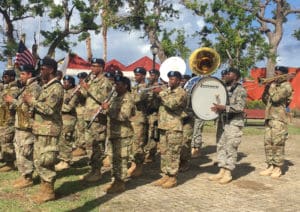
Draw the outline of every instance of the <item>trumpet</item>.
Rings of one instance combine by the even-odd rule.
[[[263,85],[271,83],[275,81],[283,81],[294,78],[297,75],[294,73],[287,73],[289,74],[284,74],[268,78],[258,78],[258,83],[261,85]]]
[[[162,84],[159,85],[152,86],[145,88],[143,88],[139,89],[138,93],[147,92],[148,92],[153,89],[158,88],[166,86]]]

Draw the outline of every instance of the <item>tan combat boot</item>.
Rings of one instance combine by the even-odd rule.
[[[80,179],[85,181],[88,182],[95,182],[99,181],[102,177],[100,169],[96,170],[93,170],[87,174],[79,177]]]
[[[7,163],[3,166],[0,168],[0,172],[7,172],[15,170],[16,168],[13,162],[11,163]]]
[[[168,180],[163,184],[161,185],[163,189],[164,188],[167,189],[177,186],[177,180],[176,176],[169,176]]]
[[[282,174],[281,168],[277,166],[275,166],[272,172],[271,177],[271,178],[276,179],[278,179]]]
[[[269,165],[267,169],[265,170],[260,172],[259,175],[264,176],[270,176],[272,174],[274,167],[273,165]]]
[[[200,148],[192,148],[191,153],[191,158],[197,158],[201,156],[201,152]]]
[[[30,177],[23,176],[21,177],[15,181],[13,183],[13,187],[17,189],[19,189],[29,187],[33,185],[33,181],[31,175]]]
[[[107,193],[120,193],[125,191],[125,182],[121,180],[116,180],[108,186],[105,190]]]
[[[111,167],[111,164],[110,157],[107,155],[102,162],[103,163],[103,167]]]
[[[69,163],[64,161],[60,161],[59,163],[55,165],[55,171],[60,171],[70,168],[70,167]]]
[[[132,174],[135,170],[137,166],[135,162],[131,162],[131,166],[130,167],[127,171],[127,176],[131,176]]]
[[[208,179],[211,181],[217,181],[221,179],[223,177],[225,170],[224,168],[220,168],[219,172],[218,173],[218,174],[210,176]]]
[[[77,148],[76,149],[72,151],[72,156],[75,157],[85,156],[87,154],[86,150],[83,149],[79,147]]]
[[[225,169],[223,176],[219,181],[220,184],[226,184],[232,181],[232,179],[231,170]]]
[[[151,183],[152,185],[156,186],[160,186],[164,184],[166,182],[168,182],[166,181],[170,178],[169,177],[168,175],[164,175],[163,177]]]
[[[131,167],[128,169],[127,174],[128,177],[138,177],[142,175],[142,164],[138,164],[134,162],[132,162]]]
[[[40,204],[45,202],[50,201],[55,199],[54,184],[55,183],[46,182],[42,181],[40,186],[40,191],[36,194],[31,197],[32,201],[36,203],[36,204]]]

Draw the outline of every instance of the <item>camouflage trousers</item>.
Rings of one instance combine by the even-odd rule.
[[[85,123],[87,123],[82,117],[78,116],[77,117],[77,121],[75,127],[75,146],[78,147],[85,149],[85,131],[87,124]]]
[[[106,130],[106,126],[101,124],[97,122],[93,122],[90,128],[85,130],[85,136],[84,138],[86,142],[86,146],[87,154],[89,158],[89,164],[92,168],[92,170],[96,170],[101,169],[103,160],[105,157],[105,150]]]
[[[191,158],[191,146],[193,134],[193,129],[194,121],[195,120],[191,119],[183,125],[183,139],[181,151],[181,155],[180,160],[183,161],[189,161]]]
[[[171,176],[177,175],[179,168],[180,160],[180,156],[182,147],[183,137],[183,133],[179,131],[171,131],[161,130],[160,133],[160,142],[161,162],[161,169],[164,174]]]
[[[35,135],[34,152],[33,159],[34,157],[34,165],[36,169],[37,173],[43,181],[50,182],[55,182],[56,178],[56,174],[54,166],[58,161],[58,143],[59,137],[49,136]]]
[[[148,138],[146,146],[144,147],[144,151],[151,156],[153,156],[156,154],[157,150],[157,144],[159,141],[159,131],[157,126],[158,124],[158,117],[157,113],[155,113],[148,116]]]
[[[30,131],[27,131],[16,129],[15,134],[15,144],[16,160],[16,164],[18,169],[22,176],[31,175],[32,175],[33,171],[34,171],[33,156],[33,152],[35,137]]]
[[[268,120],[266,123],[264,144],[266,157],[266,162],[269,166],[270,165],[282,166],[284,162],[284,151],[285,143],[288,138],[288,135],[287,124],[283,122],[274,120]]]
[[[238,147],[241,142],[241,138],[243,134],[241,126],[238,126],[227,124],[224,127],[224,131],[218,143],[217,144],[217,152],[218,166],[224,168],[231,170],[235,168],[237,160],[237,155]]]
[[[131,160],[138,164],[142,164],[144,162],[145,156],[144,147],[146,143],[147,139],[146,123],[136,122],[132,122],[132,125],[134,133],[132,147],[132,151]]]
[[[194,126],[193,130],[192,139],[191,147],[194,148],[201,148],[202,146],[203,141],[202,140],[202,135],[204,124],[204,120],[197,118],[195,118],[194,121]]]
[[[0,127],[0,160],[4,160],[2,161],[5,162],[11,163],[15,161],[15,155],[14,140],[15,128],[11,126],[9,127]]]
[[[74,121],[69,123],[68,125],[64,124],[63,127],[60,137],[59,142],[59,159],[64,161],[66,162],[70,162],[72,159],[72,147],[74,139],[74,134],[76,120]]]
[[[127,167],[130,155],[131,155],[132,147],[132,136],[127,138],[110,139],[111,146],[112,150],[112,177],[117,180],[125,180],[125,179],[127,175]]]
[[[216,124],[216,129],[217,127],[216,132],[216,142],[218,145],[218,141],[219,142],[224,131],[223,123],[221,119],[217,119]]]

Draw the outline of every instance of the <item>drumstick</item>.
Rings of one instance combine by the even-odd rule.
[[[219,104],[221,103],[220,96],[219,94],[215,94],[215,98],[218,105]]]

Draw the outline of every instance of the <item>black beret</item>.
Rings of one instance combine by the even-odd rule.
[[[95,63],[98,64],[103,67],[105,66],[105,61],[103,59],[99,58],[92,58],[91,60],[91,64]]]
[[[56,72],[57,68],[57,62],[53,59],[49,57],[46,57],[40,60],[39,61],[39,66],[47,66],[52,67]]]
[[[146,75],[146,70],[142,67],[138,67],[133,70],[134,74],[141,73],[139,74]]]
[[[74,77],[69,75],[65,75],[63,78],[63,80],[67,80],[68,81],[73,85],[75,85],[75,78]]]
[[[278,70],[285,74],[289,73],[288,72],[288,68],[284,66],[275,66],[275,70]]]
[[[226,74],[231,72],[236,74],[237,78],[240,78],[241,76],[241,74],[239,70],[233,67],[229,67],[231,68],[228,68],[226,72],[225,71]]]
[[[180,79],[182,78],[182,76],[180,72],[178,71],[172,71],[168,72],[167,76],[170,77],[176,77]]]
[[[191,77],[190,75],[183,75],[183,79],[189,80]]]
[[[3,72],[3,76],[6,75],[11,77],[15,77],[16,75],[15,71],[10,69],[8,70],[4,70]]]
[[[21,72],[27,72],[34,73],[35,72],[35,68],[30,64],[26,64],[19,66]]]
[[[115,70],[114,73],[115,76],[123,76],[123,72],[120,70]]]
[[[77,74],[77,77],[81,79],[84,79],[89,75],[85,72],[81,72]]]
[[[105,77],[110,78],[115,77],[114,73],[110,72],[106,72],[104,75]]]
[[[127,88],[129,92],[131,89],[131,82],[129,78],[122,76],[119,75],[115,76],[115,82],[122,82],[127,85]]]
[[[221,71],[221,76],[223,76],[227,74],[229,72],[227,71],[229,70],[225,69]]]
[[[154,74],[158,76],[160,76],[160,72],[159,71],[155,69],[151,69],[149,72],[149,74]]]

